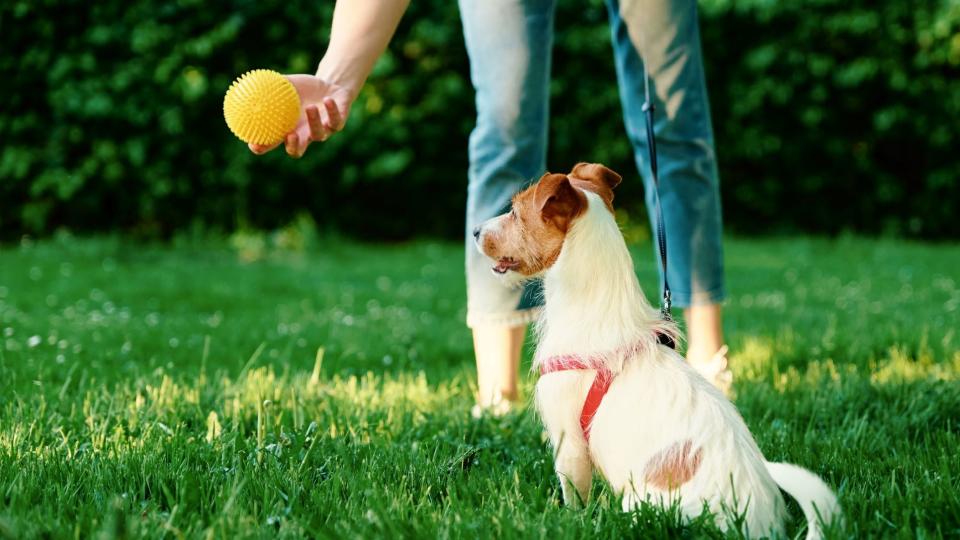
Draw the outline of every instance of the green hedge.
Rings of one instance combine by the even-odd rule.
[[[347,130],[294,162],[280,153],[255,158],[226,130],[221,113],[223,92],[234,76],[257,66],[292,72],[312,71],[328,38],[332,2],[235,0],[224,2],[134,0],[126,2],[43,1],[4,3],[0,10],[0,66],[4,98],[0,103],[0,235],[43,234],[64,226],[77,231],[115,229],[156,237],[191,228],[229,230],[244,226],[275,227],[306,211],[321,225],[362,237],[401,238],[419,234],[460,236],[465,195],[466,141],[475,114],[456,3],[450,0],[415,0],[391,47],[354,107]],[[701,24],[721,168],[727,229],[745,232],[798,230],[831,233],[843,231],[937,237],[960,235],[960,222],[953,214],[960,205],[960,4],[955,0],[932,2],[817,0],[802,2],[701,0]],[[604,161],[636,178],[620,117],[605,10],[600,0],[584,0],[559,6],[554,64],[550,167],[562,171],[578,160]],[[640,182],[626,182],[620,200],[631,210],[643,211]]]

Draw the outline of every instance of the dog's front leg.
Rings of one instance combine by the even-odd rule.
[[[564,504],[572,508],[578,509],[588,502],[592,483],[592,465],[586,445],[581,433],[575,433],[567,438],[565,432],[561,437],[555,449],[555,469],[561,484]]]
[[[592,463],[590,459],[587,442],[579,423],[583,401],[593,379],[593,373],[581,371],[569,371],[542,377],[536,387],[535,400],[553,448],[555,470],[560,480],[564,502],[568,507],[579,508],[588,501],[592,480]]]

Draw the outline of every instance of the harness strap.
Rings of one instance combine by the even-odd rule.
[[[594,378],[583,405],[579,421],[585,439],[589,444],[592,421],[598,409],[614,378],[613,372],[602,362],[596,358],[589,358],[585,361],[582,357],[575,355],[560,355],[547,358],[540,363],[540,376],[556,372],[580,370],[596,370]],[[675,344],[671,338],[665,334],[657,333],[657,340],[659,344],[675,349]],[[624,351],[635,350],[631,348]]]
[[[674,339],[669,335],[661,333],[657,333],[657,342],[662,345],[667,346],[668,348],[676,350],[676,343]],[[667,316],[669,319],[669,312]]]
[[[587,442],[589,443],[591,423],[599,407],[613,380],[613,373],[604,366],[594,363],[588,363],[575,356],[554,356],[541,363],[540,368],[541,376],[556,372],[574,370],[597,370],[594,379],[585,399],[579,420],[580,426]]]

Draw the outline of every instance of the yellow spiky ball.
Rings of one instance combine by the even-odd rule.
[[[269,145],[282,142],[286,134],[295,129],[300,113],[300,98],[294,86],[281,74],[272,70],[258,69],[243,74],[232,83],[224,98],[223,110],[226,122],[230,130],[241,140],[247,143]]]

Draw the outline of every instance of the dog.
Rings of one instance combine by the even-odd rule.
[[[648,303],[639,285],[627,246],[613,216],[613,191],[622,177],[601,164],[579,163],[567,174],[548,174],[513,198],[510,212],[486,221],[473,231],[479,250],[493,261],[492,271],[511,284],[542,277],[545,306],[536,327],[537,344],[533,367],[541,373],[533,398],[554,450],[554,463],[565,506],[580,507],[588,500],[595,468],[622,499],[623,511],[630,511],[642,504],[677,505],[688,520],[709,509],[722,529],[741,526],[748,536],[784,536],[785,504],[780,487],[799,502],[808,523],[808,539],[822,536],[822,526],[842,517],[837,497],[818,476],[793,464],[767,462],[734,405],[667,344],[680,340],[679,329]]]

